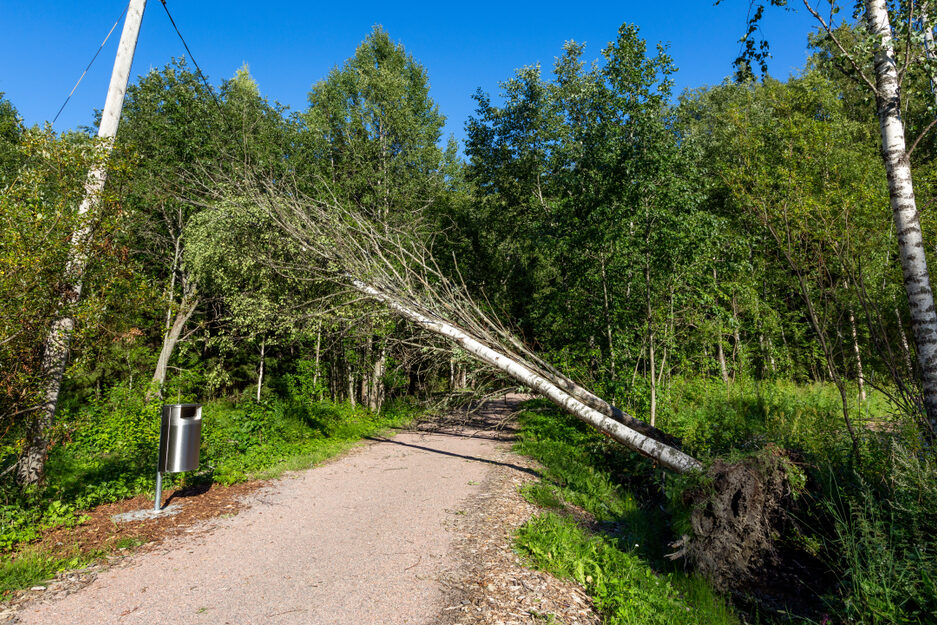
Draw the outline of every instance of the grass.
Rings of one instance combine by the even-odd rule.
[[[30,587],[41,584],[51,579],[59,571],[67,569],[75,569],[84,567],[101,557],[103,553],[99,552],[87,553],[76,553],[70,556],[64,556],[34,551],[27,551],[14,556],[8,556],[0,557],[0,600],[8,596],[11,591]]]
[[[653,486],[658,481],[650,464],[632,454],[619,452],[581,422],[546,407],[538,401],[520,416],[521,430],[516,450],[536,459],[544,466],[543,481],[525,486],[521,492],[528,501],[549,510],[520,527],[515,538],[515,549],[536,567],[579,582],[591,596],[606,622],[612,625],[631,623],[671,623],[737,625],[741,621],[727,600],[700,578],[665,568],[661,550],[670,535]],[[588,511],[599,522],[597,532],[583,527],[572,516],[562,513],[568,503]]]

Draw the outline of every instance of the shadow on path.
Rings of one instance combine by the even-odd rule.
[[[495,465],[507,467],[525,473],[538,477],[542,477],[539,472],[528,468],[513,464],[489,459],[455,453],[420,445],[417,445],[383,437],[368,436],[364,438],[373,441],[393,444],[422,450],[453,457]]]

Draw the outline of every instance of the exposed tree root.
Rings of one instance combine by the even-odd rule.
[[[691,563],[721,590],[741,589],[759,578],[759,572],[776,564],[777,554],[775,542],[787,517],[785,511],[792,493],[788,477],[790,465],[782,450],[771,446],[764,453],[735,462],[716,460],[708,470],[702,484],[684,494],[684,503],[692,508],[691,519],[693,536],[685,539],[686,554]]]

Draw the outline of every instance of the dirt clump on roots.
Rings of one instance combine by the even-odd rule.
[[[719,590],[738,591],[756,585],[763,573],[777,567],[779,558],[776,543],[788,521],[786,510],[792,502],[792,491],[789,478],[790,462],[783,451],[776,447],[769,447],[763,453],[733,462],[715,460],[700,484],[684,494],[684,501],[692,510],[690,519],[693,535],[685,541],[686,556]]]

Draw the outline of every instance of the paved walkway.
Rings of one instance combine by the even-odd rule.
[[[453,535],[447,528],[447,520],[464,513],[461,507],[478,490],[494,464],[504,460],[504,445],[492,435],[465,429],[443,433],[409,432],[368,444],[331,463],[286,477],[250,496],[250,507],[233,517],[214,519],[198,532],[133,557],[130,564],[102,572],[92,584],[62,599],[31,605],[18,614],[18,622],[32,624],[249,624],[311,624],[384,625],[434,623],[441,612],[444,589],[438,579],[455,564],[450,554]]]

